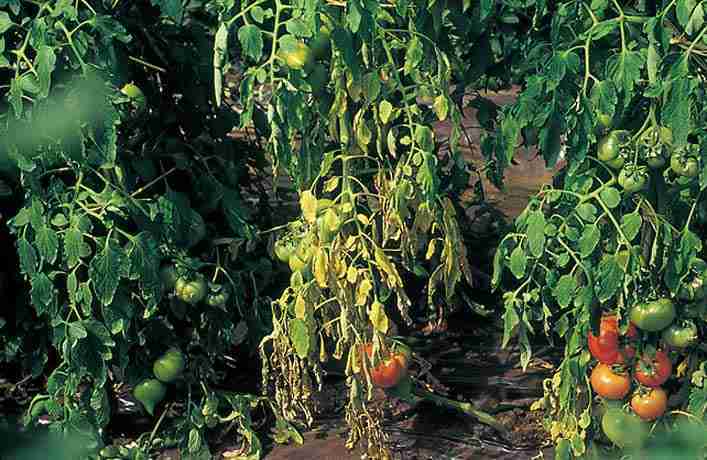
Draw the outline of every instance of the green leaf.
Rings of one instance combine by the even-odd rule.
[[[245,25],[238,30],[238,38],[242,46],[244,53],[255,61],[259,61],[262,56],[263,45],[262,32],[256,25]]]
[[[622,285],[624,274],[623,270],[614,256],[608,256],[603,259],[594,271],[594,276],[596,284],[596,294],[600,302],[605,302],[609,300]]]
[[[40,257],[52,265],[56,260],[59,244],[56,232],[48,226],[44,225],[37,229],[35,237],[35,246],[36,246]]]
[[[418,37],[416,36],[409,42],[406,50],[405,59],[405,63],[403,69],[406,75],[408,75],[418,68],[421,63],[424,56],[424,51],[423,46]]]
[[[163,15],[171,18],[174,22],[178,24],[182,22],[183,10],[183,4],[181,0],[151,0],[152,5],[159,7]]]
[[[608,73],[620,91],[622,90],[628,94],[633,94],[634,85],[641,79],[641,71],[645,63],[643,55],[637,51],[631,51],[625,50],[617,55],[611,56],[608,62]]]
[[[545,218],[543,213],[539,210],[530,213],[528,217],[528,221],[527,231],[530,254],[534,257],[540,257],[544,251],[545,240],[546,238],[544,233],[545,225]]]
[[[108,305],[112,302],[119,283],[121,272],[117,267],[122,267],[124,254],[112,244],[107,244],[103,250],[94,256],[90,263],[89,270],[89,276],[92,282],[94,291],[99,302],[103,305]]]
[[[26,275],[32,275],[36,272],[37,262],[37,256],[34,248],[26,239],[20,238],[17,242],[17,247],[21,272]]]
[[[575,211],[580,218],[586,222],[591,223],[595,222],[597,218],[597,214],[598,210],[595,206],[589,203],[584,203],[576,207]]]
[[[612,209],[616,207],[620,204],[621,200],[621,194],[616,188],[612,187],[607,187],[600,192],[600,196],[601,200],[605,203],[608,208]]]
[[[68,267],[72,268],[77,265],[82,256],[84,244],[83,235],[79,229],[75,227],[71,227],[66,232],[64,236],[64,253]]]
[[[519,244],[512,252],[510,258],[510,262],[509,267],[514,276],[518,279],[521,279],[525,276],[527,264],[527,258],[523,250]]]
[[[637,236],[640,230],[642,223],[642,219],[638,211],[633,213],[624,215],[621,220],[621,227],[622,231],[626,237],[631,241]]]
[[[386,100],[382,100],[379,105],[379,115],[381,120],[383,124],[387,124],[390,119],[393,109],[392,104]]]
[[[4,34],[11,26],[12,28],[13,22],[9,15],[6,11],[0,11],[0,34]]]
[[[56,57],[51,47],[47,46],[42,46],[38,51],[35,60],[35,67],[38,73],[39,81],[40,97],[48,97],[51,82],[51,75],[55,68],[56,62]]]
[[[54,288],[53,284],[46,274],[42,272],[38,272],[33,275],[31,279],[31,291],[30,291],[32,303],[38,315],[41,315],[46,312],[51,316],[50,307],[54,300]]]
[[[505,348],[510,340],[514,330],[520,322],[520,317],[519,317],[515,307],[516,299],[509,294],[506,294],[506,298],[504,302],[505,307],[505,311],[503,315],[504,323],[504,331],[502,343],[502,347]]]
[[[695,82],[688,78],[675,79],[666,87],[664,96],[665,100],[661,113],[661,125],[672,127],[673,145],[677,147],[687,144],[687,138],[693,124],[692,116],[693,110],[693,99],[692,94],[696,86]]]
[[[127,251],[130,263],[129,278],[133,280],[139,280],[140,289],[146,302],[147,309],[157,304],[161,296],[161,285],[159,275],[159,253],[157,243],[149,233],[145,232],[141,232],[131,241]]]
[[[304,320],[295,318],[289,321],[289,336],[292,343],[298,356],[302,359],[306,358],[308,356],[310,348],[310,339],[308,327]]]
[[[599,112],[613,117],[615,113],[615,110],[618,99],[615,84],[610,80],[603,80],[605,81],[600,81],[593,85],[591,92],[590,99],[595,109]]]
[[[577,284],[573,275],[565,274],[560,277],[558,282],[555,286],[552,292],[558,303],[563,308],[568,307],[573,299]]]
[[[579,241],[579,245],[580,255],[583,257],[588,257],[593,252],[597,245],[600,239],[601,233],[598,227],[594,224],[590,224],[585,226]]]

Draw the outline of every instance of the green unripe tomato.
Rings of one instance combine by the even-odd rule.
[[[172,383],[181,377],[185,368],[185,359],[183,354],[177,349],[174,348],[169,350],[163,355],[153,362],[153,373],[158,380],[164,383]]]
[[[620,155],[615,158],[611,160],[605,162],[606,165],[615,170],[620,170],[625,164],[625,158]]]
[[[686,320],[679,323],[675,323],[671,325],[663,331],[661,336],[664,343],[674,348],[681,349],[687,348],[693,346],[699,342],[699,334],[698,329],[694,322],[690,320]]]
[[[654,332],[661,331],[672,323],[676,315],[675,307],[672,301],[666,297],[660,299],[636,304],[630,309],[629,318],[639,329],[650,332]]]
[[[624,167],[620,172],[618,179],[619,184],[627,193],[634,193],[642,190],[647,186],[648,176],[646,172],[641,170],[628,167]]]
[[[601,139],[597,147],[597,156],[601,161],[606,162],[610,161],[618,157],[621,149],[621,146],[628,141],[630,133],[624,130],[615,130],[612,131]]]
[[[191,280],[184,278],[179,278],[176,283],[175,290],[178,298],[183,301],[192,305],[197,304],[205,298],[207,294],[207,285],[202,275],[198,275],[195,279]]]
[[[672,154],[670,161],[670,167],[677,175],[689,178],[693,178],[698,175],[699,163],[695,158],[689,157],[684,157],[678,154]]]
[[[167,388],[163,383],[156,379],[147,379],[138,384],[133,390],[133,395],[143,406],[150,415],[154,415],[154,410],[157,404],[159,404],[164,398],[166,394]]]
[[[616,445],[623,448],[628,447],[639,447],[644,443],[648,435],[647,425],[636,415],[627,413],[620,409],[616,408],[608,408],[602,417],[601,425],[602,429],[609,440]]]
[[[231,294],[228,285],[214,285],[207,296],[206,301],[207,305],[214,307],[224,307],[229,299]]]

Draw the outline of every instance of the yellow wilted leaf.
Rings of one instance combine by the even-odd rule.
[[[304,319],[306,316],[306,303],[304,299],[301,295],[298,295],[295,301],[295,316],[300,319]]]
[[[388,258],[385,254],[383,250],[376,246],[374,254],[376,263],[381,270],[388,276],[391,285],[396,286],[402,286],[402,281],[396,269],[390,262]]]
[[[350,265],[347,271],[347,281],[351,284],[355,284],[358,277],[358,272],[356,268]]]
[[[434,255],[436,250],[436,244],[438,240],[437,239],[433,239],[429,242],[428,246],[427,251],[425,256],[426,260],[430,260]]]
[[[324,249],[320,248],[317,253],[314,263],[314,277],[316,281],[320,288],[325,288],[327,285],[327,275],[329,268],[327,253]]]
[[[385,334],[388,330],[389,325],[389,321],[387,316],[385,312],[384,306],[380,301],[375,301],[372,305],[369,314],[369,318],[374,328],[379,332]]]
[[[364,225],[369,225],[370,222],[367,216],[363,214],[357,214],[356,218],[357,216],[358,221]]]
[[[372,283],[368,278],[364,278],[361,283],[358,284],[356,292],[356,302],[355,300],[357,306],[365,305],[368,299],[369,294],[373,287]]]
[[[308,190],[305,191],[300,194],[300,204],[302,211],[303,216],[308,223],[314,223],[316,219],[317,207],[317,201],[315,196]]]
[[[335,176],[330,178],[325,182],[324,187],[324,191],[327,192],[331,192],[335,190],[338,186],[340,178],[339,176]]]

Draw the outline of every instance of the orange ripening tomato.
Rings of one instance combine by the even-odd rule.
[[[642,384],[649,387],[658,387],[668,380],[672,372],[672,364],[667,354],[663,351],[657,350],[654,355],[645,352],[636,363],[635,370],[636,380]]]
[[[407,376],[408,359],[405,354],[398,352],[384,354],[382,360],[377,365],[373,366],[370,370],[371,379],[374,386],[382,388],[391,388],[397,385],[403,377]],[[363,345],[363,349],[372,364],[373,359],[373,348],[371,343]]]
[[[594,358],[603,363],[607,364],[624,363],[635,355],[635,350],[629,345],[621,347],[621,339],[619,335],[618,322],[616,315],[607,315],[601,318],[599,336],[595,336],[591,330],[588,333],[588,344],[590,352]],[[631,323],[627,332],[624,338],[631,339],[637,337],[637,330]]]
[[[635,393],[631,400],[631,406],[634,412],[642,419],[646,421],[652,421],[663,415],[666,411],[668,398],[666,392],[661,387],[651,388],[648,392],[639,392]]]
[[[590,378],[590,382],[593,389],[597,394],[607,399],[615,400],[622,399],[629,393],[631,381],[627,374],[616,373],[609,365],[600,362],[593,370]]]

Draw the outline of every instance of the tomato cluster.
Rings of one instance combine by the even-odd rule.
[[[681,148],[674,148],[672,132],[670,128],[660,126],[649,126],[636,135],[626,130],[619,129],[609,130],[609,126],[604,126],[605,121],[611,123],[603,114],[599,114],[599,118],[601,131],[608,131],[598,142],[596,155],[598,159],[611,169],[618,171],[617,182],[627,193],[637,193],[647,188],[650,179],[649,170],[663,171],[669,159],[669,171],[676,180],[687,181],[694,179],[700,172],[699,151],[699,146],[691,144]]]
[[[615,407],[605,412],[602,419],[602,426],[607,437],[620,447],[626,444],[620,427],[631,426],[643,430],[635,421],[651,422],[665,414],[668,403],[668,395],[663,386],[673,375],[673,365],[667,350],[672,349],[680,350],[695,345],[698,341],[698,327],[691,321],[675,321],[676,311],[673,301],[665,297],[635,304],[629,311],[629,323],[624,334],[620,332],[618,317],[614,314],[606,314],[601,319],[597,336],[590,330],[587,335],[588,348],[593,358],[598,361],[590,374],[590,384],[595,394],[608,401],[623,401],[631,392],[632,386],[636,387],[628,400],[633,414],[628,414]],[[655,339],[659,337],[658,347],[643,345],[642,338]],[[701,285],[696,284],[696,292],[701,295]],[[645,343],[655,343],[646,339]]]

